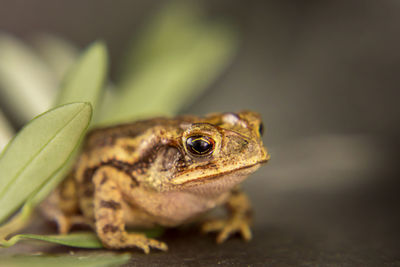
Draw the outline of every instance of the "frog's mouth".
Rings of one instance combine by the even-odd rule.
[[[222,192],[230,189],[237,184],[243,181],[249,175],[257,170],[261,165],[265,163],[269,160],[269,156],[264,159],[252,164],[238,167],[228,170],[221,172],[217,172],[213,174],[192,174],[191,178],[190,176],[183,175],[174,179],[172,182],[173,184],[182,188],[193,189],[197,191],[220,191]]]
[[[230,169],[221,170],[215,163],[210,162],[205,165],[196,167],[196,168],[180,174],[172,179],[170,181],[173,186],[184,187],[191,187],[196,186],[207,183],[210,183],[214,180],[221,180],[225,177],[226,179],[230,180],[234,177],[239,178],[234,180],[238,180],[236,184],[242,181],[250,174],[255,171],[263,164],[267,163],[271,158],[270,154],[265,150],[262,157],[258,160],[246,165],[239,165],[234,167]]]
[[[179,184],[179,189],[187,192],[199,195],[210,197],[216,197],[224,193],[229,191],[248,177],[248,176],[259,168],[261,164],[257,163],[258,164],[249,165],[212,175],[205,176],[190,180],[186,180]]]

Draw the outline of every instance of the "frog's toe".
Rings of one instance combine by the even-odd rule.
[[[226,224],[226,220],[216,219],[217,220],[212,220],[204,222],[201,227],[202,232],[205,233],[220,231],[223,229]]]
[[[218,244],[222,243],[227,240],[230,236],[236,233],[240,233],[242,237],[245,241],[249,241],[252,237],[250,227],[248,223],[244,222],[239,222],[241,223],[237,223],[227,224],[218,235],[217,238],[217,242]]]
[[[58,233],[62,235],[67,234],[72,226],[71,222],[69,218],[63,215],[58,215],[60,216],[55,217],[56,225],[57,223]]]
[[[245,241],[249,241],[252,237],[249,220],[246,218],[233,218],[226,220],[214,220],[206,222],[202,226],[202,232],[219,232],[216,240],[218,244],[222,243],[228,239],[232,235],[236,233],[240,233],[242,237]]]
[[[168,247],[166,243],[153,239],[148,239],[149,245],[150,247],[158,249],[162,251],[167,251],[168,249]]]
[[[163,242],[154,239],[148,238],[145,235],[141,234],[129,234],[126,241],[126,246],[139,248],[143,250],[145,254],[149,253],[151,248],[155,248],[163,251],[167,251],[168,250],[168,246]]]
[[[251,226],[247,223],[243,223],[240,228],[240,231],[241,235],[245,241],[250,241],[252,237],[252,233],[250,227]]]
[[[68,234],[73,226],[76,225],[87,225],[93,228],[94,227],[92,222],[86,218],[82,216],[67,216],[62,214],[58,214],[55,218],[59,234]]]

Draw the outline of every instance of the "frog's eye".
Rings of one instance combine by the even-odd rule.
[[[196,156],[205,156],[210,154],[213,152],[215,145],[215,141],[211,138],[207,136],[191,136],[186,139],[186,143],[187,149],[190,153]]]
[[[264,132],[264,127],[263,123],[260,123],[259,128],[259,132],[260,136],[263,136]]]

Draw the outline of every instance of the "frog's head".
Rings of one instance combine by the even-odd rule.
[[[210,193],[217,194],[228,191],[237,184],[244,180],[248,175],[258,169],[262,163],[266,163],[271,158],[262,142],[263,126],[260,116],[256,112],[245,111],[237,113],[227,113],[211,114],[203,118],[199,118],[181,123],[180,127],[182,131],[178,141],[180,157],[175,161],[175,165],[170,167],[169,184],[174,187],[200,193]]]

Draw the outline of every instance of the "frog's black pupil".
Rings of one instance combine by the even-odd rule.
[[[193,137],[189,137],[187,140],[187,144],[192,153],[200,155],[203,155],[209,152],[213,149],[213,145],[211,141],[208,137],[194,136]]]
[[[264,133],[264,126],[262,122],[259,126],[259,132],[262,137]]]

